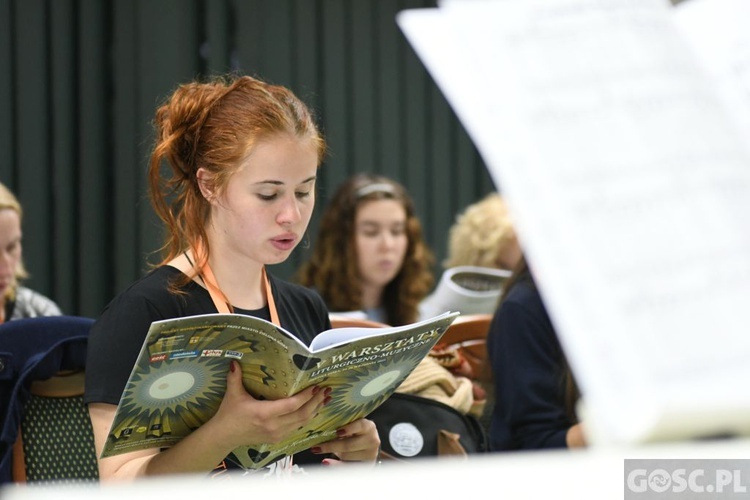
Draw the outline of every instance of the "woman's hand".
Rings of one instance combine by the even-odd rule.
[[[330,391],[317,387],[311,387],[293,396],[275,401],[264,401],[253,398],[245,389],[242,382],[242,373],[239,365],[233,360],[227,378],[227,390],[218,411],[210,420],[170,448],[164,450],[152,449],[121,454],[99,460],[100,480],[105,481],[119,479],[133,479],[138,477],[167,474],[208,472],[218,465],[239,443],[249,444],[280,441],[313,418],[323,404]],[[103,449],[116,409],[116,405],[100,404],[91,404],[89,408],[98,456]]]
[[[252,444],[259,443],[275,443],[281,441],[313,418],[322,406],[330,391],[317,386],[311,387],[293,396],[273,401],[259,400],[247,393],[242,382],[242,374],[240,366],[236,361],[232,361],[227,379],[227,390],[217,413],[206,425],[210,426],[218,443],[222,443],[227,453],[236,447],[238,443]]]
[[[574,425],[569,428],[566,434],[566,443],[569,448],[582,448],[587,446],[585,435],[582,424],[579,423]]]
[[[375,425],[372,421],[365,419],[358,419],[337,430],[337,438],[320,444],[311,449],[312,453],[321,454],[331,453],[335,455],[341,460],[329,459],[323,459],[323,465],[337,465],[343,462],[376,462],[380,448],[380,439]]]

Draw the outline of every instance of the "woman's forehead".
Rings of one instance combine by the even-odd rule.
[[[397,219],[402,220],[406,218],[406,209],[401,201],[393,199],[375,199],[362,201],[358,206],[356,216],[357,220],[362,220],[366,219],[371,220],[377,219],[378,220]]]
[[[256,144],[242,162],[236,173],[255,183],[261,183],[281,185],[315,183],[318,167],[316,150],[309,140],[286,136],[274,136]]]

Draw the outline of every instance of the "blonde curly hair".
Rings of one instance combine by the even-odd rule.
[[[446,269],[458,266],[477,266],[494,268],[503,267],[501,260],[509,245],[517,243],[516,237],[511,218],[506,205],[499,193],[492,192],[479,201],[469,206],[461,213],[457,217],[449,232],[448,255],[442,264]]]

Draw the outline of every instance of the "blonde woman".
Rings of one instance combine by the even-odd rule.
[[[492,192],[479,201],[467,207],[457,218],[449,233],[448,256],[443,263],[445,269],[461,266],[473,266],[513,270],[521,258],[521,250],[519,246],[509,212],[505,202],[499,193]]]
[[[480,200],[468,206],[456,219],[449,231],[448,246],[448,256],[443,262],[444,271],[435,289],[420,305],[420,315],[423,320],[448,310],[459,311],[463,314],[490,314],[495,311],[503,285],[521,258],[522,254],[508,209],[502,197],[496,192],[492,192]]]
[[[28,277],[22,258],[22,231],[21,226],[23,213],[20,203],[12,192],[4,185],[0,183],[0,323],[12,320],[31,317],[62,315],[61,310],[52,300],[37,292],[20,285],[21,281]]]

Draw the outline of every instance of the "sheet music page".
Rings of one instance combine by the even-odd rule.
[[[746,0],[689,0],[679,4],[675,11],[675,20],[679,28],[683,30],[689,44],[715,79],[729,108],[734,111],[733,116],[743,128],[743,134],[748,143],[750,136],[750,3]]]
[[[674,23],[672,6],[653,0],[466,0],[442,2],[439,9],[403,11],[397,21],[471,135],[513,212],[518,231],[544,299],[583,392],[594,440],[621,442],[680,437],[682,433],[749,432],[750,394],[739,385],[750,378],[750,334],[750,218],[750,157],[741,134],[710,79]],[[684,422],[664,424],[665,415],[679,414]],[[660,426],[675,430],[678,435],[653,435]]]

